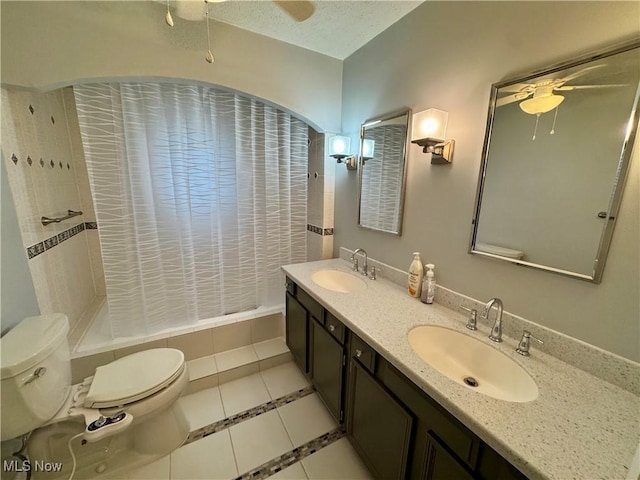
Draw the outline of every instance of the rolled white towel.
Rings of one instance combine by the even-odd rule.
[[[508,248],[490,244],[480,242],[475,245],[476,250],[495,255],[503,256],[508,258],[521,259],[524,257],[524,252]]]

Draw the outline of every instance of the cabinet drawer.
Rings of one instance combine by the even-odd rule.
[[[298,286],[296,286],[296,298],[311,314],[314,318],[324,325],[324,317],[323,312],[324,310],[322,306],[308,294]]]
[[[361,339],[352,333],[351,335],[350,350],[349,355],[353,358],[357,358],[362,365],[371,373],[375,373],[376,359],[376,352],[367,344]]]
[[[330,334],[343,345],[345,340],[345,335],[346,329],[344,325],[333,315],[327,311],[325,314],[326,320],[326,327]]]
[[[321,305],[312,298],[308,293],[301,289],[299,285],[296,285],[296,298],[309,313],[317,320],[324,325],[324,315],[322,314],[324,310]]]
[[[296,284],[290,278],[286,277],[285,285],[286,287],[286,291],[290,294],[294,296],[295,296]]]

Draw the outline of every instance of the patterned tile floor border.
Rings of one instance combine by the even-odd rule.
[[[345,436],[344,427],[339,427],[267,462],[236,478],[235,480],[258,480],[267,478],[294,464]],[[184,444],[188,444],[247,420],[258,416],[279,407],[300,399],[316,391],[313,386],[308,386],[297,391],[239,413],[191,432]]]
[[[345,433],[341,426],[334,430],[326,433],[280,456],[275,458],[252,470],[236,478],[235,480],[259,480],[267,478],[296,463],[345,436]]]
[[[188,444],[247,420],[304,397],[314,392],[313,386],[309,386],[297,391],[265,403],[206,426],[200,428],[191,432],[184,444]]]

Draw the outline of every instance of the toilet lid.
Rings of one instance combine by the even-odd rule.
[[[159,391],[172,382],[184,371],[184,355],[180,350],[165,348],[158,348],[139,352],[123,357],[106,365],[97,368],[84,404],[88,408],[107,408],[121,406],[143,399]]]

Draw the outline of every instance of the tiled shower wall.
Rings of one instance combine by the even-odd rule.
[[[332,258],[333,247],[335,176],[336,160],[325,154],[326,150],[327,135],[319,133],[309,127],[309,155],[308,178],[307,221],[307,260],[312,261]]]
[[[1,101],[2,119],[2,152],[10,186],[15,204],[24,247],[24,253],[29,259],[29,266],[39,307],[42,314],[62,312],[68,315],[71,329],[96,295],[104,295],[104,279],[92,201],[71,88],[44,93],[38,93],[22,90],[8,90],[3,88]],[[63,217],[68,210],[82,211],[84,215],[44,226],[40,217]]]

